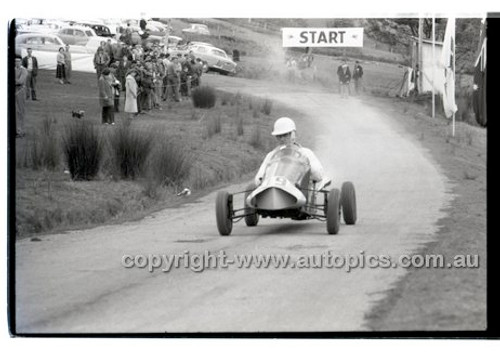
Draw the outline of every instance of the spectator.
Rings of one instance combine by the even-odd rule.
[[[122,87],[122,90],[125,90],[126,75],[131,67],[131,62],[126,55],[123,55],[123,56],[118,66],[117,73],[117,77],[121,83]]]
[[[15,63],[15,96],[16,118],[16,137],[25,137],[24,124],[25,111],[26,97],[26,84],[28,76],[28,71],[22,65],[22,59],[20,56],[16,56]]]
[[[118,66],[118,65],[115,61],[110,67],[111,74],[112,78],[112,83],[114,95],[114,112],[117,113],[119,112],[120,104],[120,100],[121,84],[116,75]]]
[[[146,29],[147,23],[145,19],[141,18],[141,21],[140,19],[139,25],[142,31],[146,31]]]
[[[128,119],[131,120],[138,112],[137,102],[138,90],[137,83],[135,77],[137,74],[137,70],[132,68],[126,75],[126,83],[125,90],[126,94],[125,101],[125,106],[124,110],[128,115]]]
[[[37,58],[32,55],[32,49],[28,47],[27,51],[28,55],[22,59],[22,66],[27,70],[28,74],[27,80],[26,98],[29,99],[31,93],[31,99],[35,101],[37,100],[36,91],[36,79],[38,71],[38,65]]]
[[[358,96],[361,91],[362,91],[363,87],[362,81],[363,73],[363,69],[358,60],[357,62],[356,60],[353,72],[353,77],[355,85],[355,92]]]
[[[351,78],[351,73],[347,63],[347,60],[343,59],[342,64],[338,67],[337,72],[337,73],[339,80],[340,89],[341,97],[343,98],[347,98],[349,94],[349,86]]]
[[[66,45],[64,54],[65,58],[65,70],[66,82],[69,84],[71,84],[70,79],[71,79],[72,71],[72,57],[70,51],[70,45]]]
[[[152,107],[152,93],[154,85],[153,82],[153,72],[151,60],[148,58],[142,71],[142,76],[141,83],[142,91],[140,95],[140,105],[141,109],[140,113],[149,112]]]
[[[169,66],[170,62],[170,58],[169,60],[170,55],[168,52],[163,59],[162,61],[163,63],[165,75],[163,79],[162,97],[162,101],[166,101],[167,99],[167,91],[168,83],[167,70]]]
[[[101,76],[98,81],[99,93],[100,104],[102,108],[102,124],[109,124],[114,125],[114,100],[113,77],[109,68],[103,68]]]
[[[158,58],[154,64],[153,62],[154,73],[153,80],[154,78],[153,104],[154,108],[159,108],[157,109],[162,110],[161,105],[161,99],[162,93],[163,81],[165,77],[165,70],[162,59]]]
[[[167,68],[167,99],[170,93],[172,97],[173,95],[174,100],[178,102],[180,101],[179,88],[179,81],[180,65],[178,62],[178,58],[174,56],[169,64]]]
[[[93,63],[94,61],[94,67],[96,70],[98,80],[100,79],[103,69],[107,68],[108,65],[110,60],[109,56],[105,53],[103,48],[104,47],[100,46],[95,53]]]
[[[66,81],[65,57],[64,54],[65,50],[64,47],[60,47],[57,56],[57,57],[56,78],[59,79],[60,84],[64,84]]]

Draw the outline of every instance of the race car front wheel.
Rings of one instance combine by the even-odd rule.
[[[357,218],[357,212],[356,201],[355,190],[354,186],[352,182],[343,182],[341,190],[341,205],[343,216],[344,222],[348,225],[355,225]]]
[[[225,236],[230,234],[232,230],[232,196],[228,192],[224,191],[218,191],[216,199],[216,217],[218,230],[221,235]]]
[[[247,226],[252,227],[257,225],[259,220],[259,216],[256,212],[256,210],[251,208],[247,206],[246,201],[247,197],[251,194],[254,189],[255,191],[255,185],[250,183],[246,189],[244,199],[244,206],[245,222]]]
[[[339,230],[340,224],[340,191],[334,188],[330,190],[327,200],[326,214],[327,222],[326,220],[327,229],[328,234],[337,234]]]

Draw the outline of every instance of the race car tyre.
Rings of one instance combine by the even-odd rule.
[[[246,189],[244,196],[244,207],[245,221],[246,225],[250,227],[255,226],[257,225],[259,220],[259,216],[256,212],[256,210],[249,207],[247,207],[246,200],[253,190],[255,190],[255,185],[250,183]]]
[[[225,236],[230,234],[232,230],[232,221],[231,217],[232,209],[232,196],[228,192],[224,191],[218,191],[216,198],[216,213],[217,227],[220,234],[221,235]]]
[[[348,225],[355,225],[357,218],[357,214],[356,199],[355,190],[354,186],[352,182],[343,182],[341,189],[341,207],[343,215],[344,222]]]
[[[340,191],[337,189],[331,189],[328,196],[327,201],[326,214],[327,222],[326,220],[327,229],[328,234],[337,234],[339,230],[340,224]]]

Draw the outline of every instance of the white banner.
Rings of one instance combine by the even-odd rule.
[[[363,27],[359,28],[282,28],[283,47],[363,47]]]
[[[441,56],[441,63],[444,74],[445,82],[444,80],[443,99],[443,106],[446,117],[451,117],[457,110],[457,106],[455,102],[455,18],[449,18],[446,27],[443,45],[443,50]]]

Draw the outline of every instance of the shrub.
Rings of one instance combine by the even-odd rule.
[[[243,119],[240,115],[239,108],[238,106],[236,114],[236,116],[237,136],[241,136],[244,134]]]
[[[91,180],[97,175],[103,155],[103,147],[101,137],[97,128],[87,121],[73,121],[65,128],[65,132],[63,138],[63,150],[67,166],[73,180]]]
[[[265,147],[264,142],[262,137],[261,132],[258,126],[255,126],[250,138],[249,143],[252,146],[256,149],[264,149]]]
[[[147,130],[133,129],[129,122],[117,127],[116,131],[111,136],[111,147],[112,155],[116,168],[122,179],[135,179],[143,173],[148,156],[151,152],[153,141],[153,132]]]
[[[263,114],[270,115],[272,110],[272,105],[273,105],[272,101],[266,98],[264,102],[261,110]]]
[[[52,118],[46,117],[42,122],[42,124],[37,131],[35,131],[25,150],[22,162],[22,166],[26,167],[30,167],[35,170],[42,168],[53,170],[60,164],[60,151],[58,147],[59,143],[56,131],[53,125],[56,121]]]
[[[150,178],[154,180],[154,183],[164,186],[169,185],[178,185],[189,176],[193,162],[193,158],[191,154],[181,142],[170,136],[165,136],[157,141],[158,145],[156,146],[150,162],[149,171]]]
[[[197,108],[211,108],[215,106],[216,100],[216,94],[214,89],[208,86],[201,86],[192,91],[192,95],[193,105]]]
[[[215,134],[221,133],[221,117],[220,112],[218,115],[210,116],[205,123],[206,123],[206,133],[208,138],[210,138]]]

